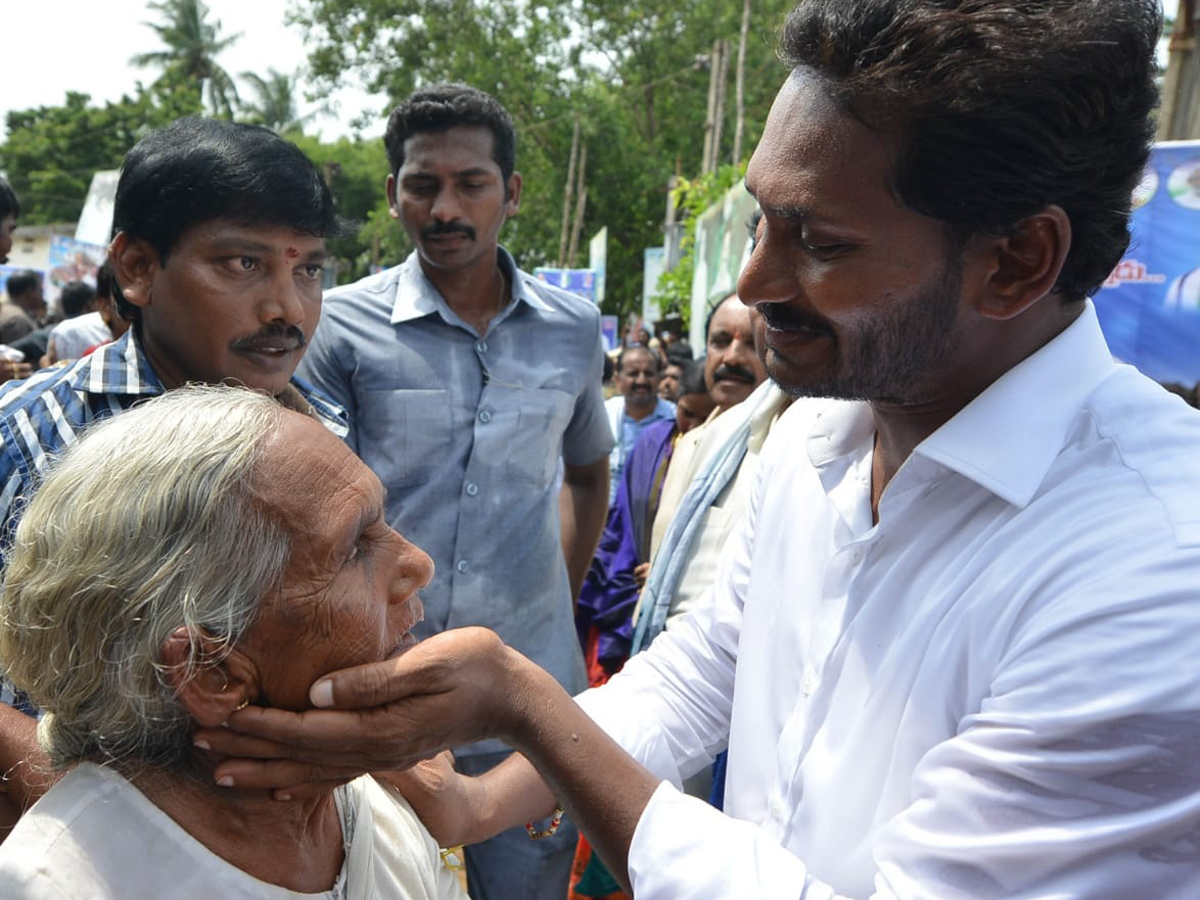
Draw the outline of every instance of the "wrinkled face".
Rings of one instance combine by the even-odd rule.
[[[674,402],[678,399],[679,381],[682,376],[682,368],[674,364],[668,364],[664,368],[659,379],[658,394],[661,398]]]
[[[425,271],[459,272],[480,265],[494,266],[499,232],[507,217],[518,212],[521,184],[520,175],[515,173],[506,182],[492,154],[494,137],[488,128],[456,126],[442,132],[418,133],[405,142],[405,160],[399,171],[387,179],[387,192],[390,214],[401,221],[419,255]]]
[[[645,348],[637,347],[625,350],[622,355],[620,366],[614,376],[614,381],[618,391],[625,397],[627,411],[631,414],[649,413],[657,404],[657,391],[659,379],[658,360],[651,351]]]
[[[112,255],[126,299],[141,308],[140,338],[152,366],[168,389],[190,381],[240,383],[278,395],[287,385],[317,324],[321,306],[323,265],[327,257],[324,240],[283,226],[242,224],[226,218],[195,225],[183,233],[164,263],[146,242],[120,235],[113,242]]]
[[[0,265],[7,264],[9,259],[13,243],[13,236],[17,226],[16,216],[10,215],[0,218]]]
[[[958,332],[962,253],[951,248],[941,223],[900,206],[889,189],[892,152],[881,137],[835,107],[816,77],[798,68],[780,90],[747,171],[746,184],[764,210],[757,244],[739,281],[738,293],[745,303],[757,306],[765,322],[765,363],[772,378],[791,393],[912,404],[931,401],[955,379],[954,356],[964,345]]]
[[[754,331],[755,314],[734,296],[723,301],[712,316],[706,343],[705,378],[711,396],[718,407],[725,410],[745,400],[766,377],[766,369],[755,348]]]
[[[681,395],[676,402],[676,422],[679,433],[683,434],[707,420],[715,405],[709,394],[705,393],[693,393]]]
[[[431,579],[434,565],[428,556],[389,527],[384,520],[384,491],[378,479],[346,446],[319,423],[293,413],[268,444],[255,484],[262,501],[291,527],[292,555],[278,593],[264,601],[259,617],[237,647],[256,665],[261,703],[296,710],[309,708],[308,688],[320,676],[333,670],[395,657],[416,642],[410,631],[422,619],[423,609],[417,594]]]

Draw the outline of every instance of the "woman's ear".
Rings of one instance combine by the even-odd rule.
[[[996,320],[1007,320],[1019,315],[1035,303],[1050,294],[1057,282],[1071,245],[1072,233],[1069,217],[1061,207],[1052,205],[1020,221],[1009,234],[985,239],[990,255],[990,270],[976,309],[983,315]]]
[[[174,630],[163,643],[160,656],[168,677],[180,702],[196,722],[203,727],[216,727],[224,723],[235,710],[244,706],[258,694],[257,680],[250,662],[236,649],[226,650],[224,643],[206,634],[181,627]]]

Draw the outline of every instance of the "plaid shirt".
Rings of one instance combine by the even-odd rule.
[[[5,549],[10,546],[15,528],[45,469],[61,451],[77,442],[79,433],[90,424],[128,409],[138,401],[164,393],[164,388],[136,341],[132,328],[122,338],[65,367],[45,369],[22,381],[11,381],[0,386],[0,539]],[[293,378],[293,384],[328,428],[342,438],[347,434],[344,410],[319,396],[304,382]],[[0,679],[0,701],[32,714],[36,711],[6,679]]]

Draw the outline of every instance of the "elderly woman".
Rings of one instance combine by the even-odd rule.
[[[382,485],[344,445],[316,422],[253,392],[230,388],[183,388],[102,423],[66,454],[31,501],[10,550],[0,613],[0,656],[12,678],[45,713],[37,733],[55,768],[68,773],[27,813],[0,849],[0,896],[7,898],[198,898],[231,897],[438,898],[463,896],[432,838],[399,795],[368,776],[316,795],[281,802],[259,792],[215,786],[211,774],[216,760],[191,737],[197,726],[216,726],[248,702],[303,710],[309,685],[324,672],[401,654],[413,641],[409,631],[423,614],[416,592],[432,577],[432,561],[384,522]]]

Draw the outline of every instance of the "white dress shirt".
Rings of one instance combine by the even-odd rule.
[[[725,555],[710,600],[632,660],[610,683],[579,698],[584,708],[652,771],[676,783],[729,743],[726,816],[663,783],[649,802],[634,836],[628,863],[637,900],[712,898],[902,898],[906,900],[1192,900],[1200,896],[1200,415],[1132,369],[1112,362],[1090,305],[1064,333],[1005,375],[916,449],[885,489],[874,525],[869,500],[874,421],[865,404],[816,400],[793,403],[768,438],[746,520]]]

